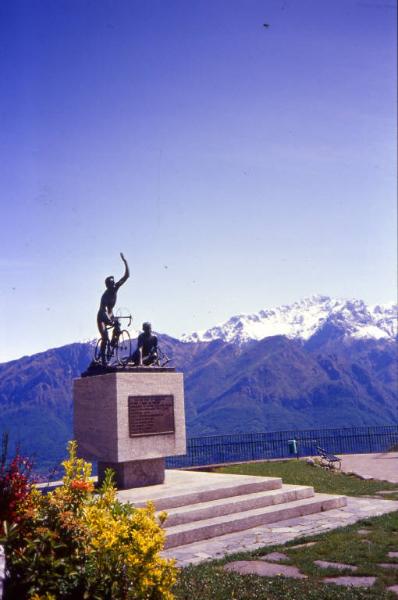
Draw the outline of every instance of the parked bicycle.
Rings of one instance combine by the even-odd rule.
[[[131,341],[130,335],[127,329],[122,329],[121,320],[128,320],[127,327],[130,327],[132,320],[132,315],[115,316],[112,324],[106,327],[107,331],[113,330],[111,337],[108,334],[104,355],[106,366],[114,366],[118,365],[122,366],[126,366],[132,354]],[[100,337],[96,344],[94,355],[95,362],[102,363],[102,353],[101,349],[102,341]]]
[[[160,367],[165,367],[171,360],[158,346],[157,353],[157,357],[153,364],[154,365]]]

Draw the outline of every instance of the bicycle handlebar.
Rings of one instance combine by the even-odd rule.
[[[131,324],[132,320],[132,315],[127,315],[129,316],[113,316],[113,318],[114,322],[123,319],[128,319],[128,323],[127,326],[128,328]],[[114,323],[108,326],[109,328],[114,327]]]

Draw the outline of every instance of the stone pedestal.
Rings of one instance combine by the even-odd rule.
[[[78,454],[88,460],[98,461],[98,475],[101,482],[107,466],[115,470],[118,489],[124,489],[162,483],[164,479],[164,460],[166,456],[186,454],[185,416],[184,409],[183,375],[175,372],[158,372],[150,367],[147,372],[124,371],[80,378],[74,381],[74,437],[78,443]]]
[[[155,459],[147,459],[135,461],[129,461],[117,463],[106,462],[98,461],[98,475],[99,481],[103,481],[106,469],[110,468],[114,471],[116,487],[119,489],[127,489],[152,485],[160,484],[164,483],[165,475],[165,458],[157,458]]]

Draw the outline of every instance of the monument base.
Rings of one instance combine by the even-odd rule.
[[[115,484],[118,489],[127,489],[152,485],[160,484],[164,483],[165,475],[165,458],[156,458],[154,459],[148,459],[120,462],[98,462],[98,480],[100,484],[103,482],[106,468],[111,468],[115,474]]]
[[[115,482],[118,489],[125,489],[162,484],[165,476],[165,457],[186,454],[186,448],[183,377],[182,373],[157,371],[154,367],[150,372],[120,371],[79,378],[74,381],[74,437],[78,445],[78,455],[87,460],[98,462],[98,470],[99,482],[103,481],[106,467],[110,467],[116,473]]]

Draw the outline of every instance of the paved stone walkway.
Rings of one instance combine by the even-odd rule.
[[[228,534],[220,537],[170,549],[163,552],[163,556],[176,559],[178,566],[184,566],[218,558],[241,551],[250,551],[261,547],[282,544],[299,537],[315,535],[354,523],[362,519],[377,516],[398,510],[398,501],[358,498],[347,497],[347,507],[326,511],[322,513],[312,514],[240,532]]]
[[[277,552],[272,552],[256,559],[229,562],[224,566],[224,570],[228,572],[235,572],[242,575],[249,574],[253,574],[266,577],[283,576],[290,578],[300,579],[307,578],[296,566],[285,564],[289,558],[286,554]],[[332,584],[349,587],[370,588],[376,583],[377,578],[374,576],[340,575],[341,576],[324,577],[322,581],[328,584]],[[358,570],[358,566],[349,564],[319,560],[315,560],[313,564],[321,568],[326,569],[342,570],[354,572]],[[398,563],[378,564],[379,567],[398,569]],[[388,590],[398,595],[398,586],[389,586]]]
[[[373,586],[376,581],[376,577],[372,576],[364,576],[360,577],[356,576],[340,576],[336,577],[328,577],[323,579],[323,583],[332,583],[337,585],[355,587],[364,588],[368,588]]]
[[[394,585],[387,588],[390,592],[394,592],[398,597],[398,585]]]
[[[271,552],[266,555],[261,557],[260,560],[264,560],[268,562],[282,562],[286,560],[288,561],[289,560],[289,556],[284,553],[278,552]]]
[[[322,560],[315,560],[314,563],[317,566],[324,569],[333,568],[339,570],[348,570],[353,572],[358,570],[358,567],[355,565],[346,564],[342,563],[328,561]]]
[[[224,570],[228,572],[235,572],[242,575],[249,574],[253,574],[261,576],[271,577],[283,575],[283,576],[296,579],[305,579],[308,577],[301,573],[298,568],[294,566],[269,563],[258,560],[253,560],[249,561],[237,561],[229,563],[224,566]]]
[[[375,479],[387,481],[394,483],[398,483],[398,452],[389,452],[391,453],[375,454],[345,455],[341,455],[342,463],[342,471],[354,473],[366,479]]]

